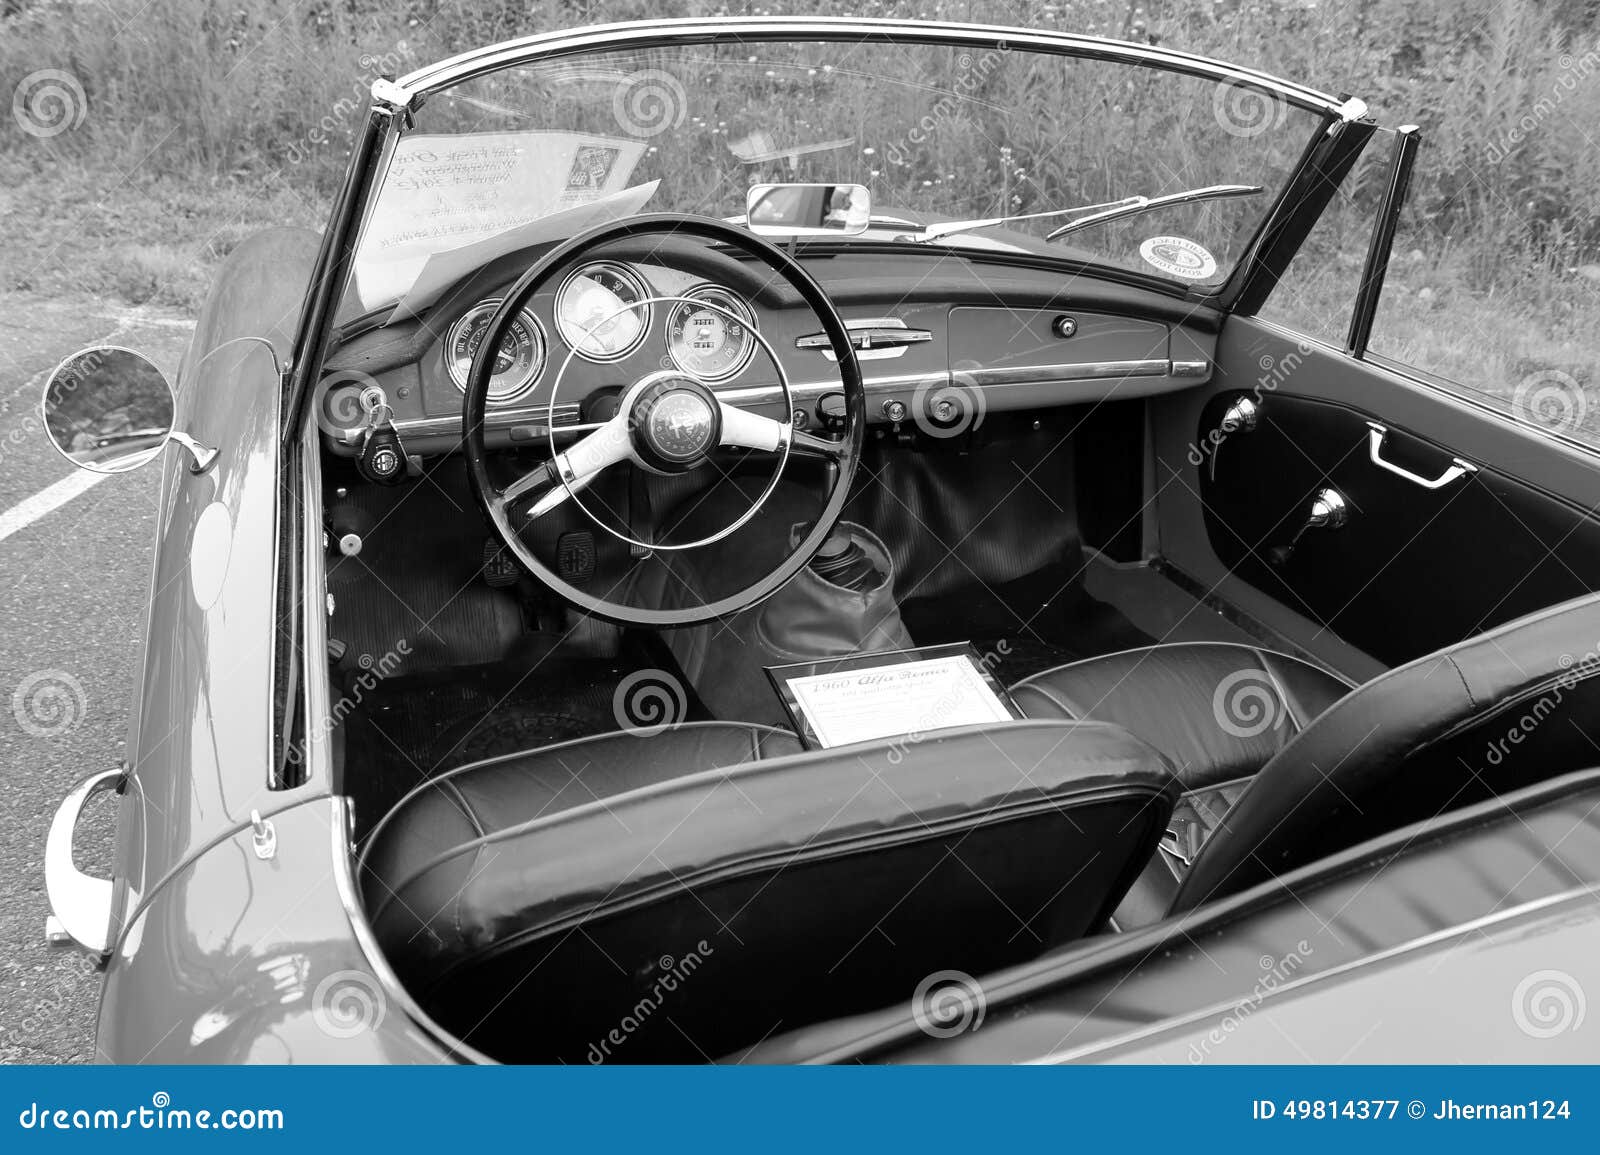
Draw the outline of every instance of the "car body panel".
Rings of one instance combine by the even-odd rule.
[[[185,863],[131,923],[110,965],[96,1046],[101,1060],[122,1063],[231,1063],[258,1062],[393,1063],[446,1061],[450,1054],[413,1023],[407,1009],[387,996],[352,928],[335,861],[335,831],[347,820],[340,801],[322,796],[267,816],[275,844],[271,858],[260,857],[249,822]]]
[[[128,743],[130,770],[120,809],[114,916],[120,929],[178,867],[249,820],[251,810],[283,803],[267,790],[272,751],[278,484],[277,439],[282,380],[266,346],[248,338],[266,337],[285,358],[315,253],[316,237],[302,230],[268,230],[242,243],[225,261],[200,316],[178,385],[178,427],[220,453],[205,474],[190,473],[187,455],[167,453],[161,461],[164,472],[146,645]]]

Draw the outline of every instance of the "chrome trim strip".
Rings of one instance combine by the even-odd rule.
[[[1341,100],[1306,86],[1259,71],[1168,48],[1070,33],[944,22],[917,23],[914,27],[896,21],[847,17],[797,19],[790,17],[746,17],[713,19],[691,18],[622,23],[537,34],[469,51],[408,73],[395,84],[385,84],[381,98],[394,107],[415,106],[418,98],[506,66],[579,53],[697,43],[805,40],[943,44],[1004,50],[1022,49],[1110,61],[1190,75],[1226,84],[1242,85],[1272,94],[1297,107],[1344,120],[1357,118],[1366,108],[1359,100]]]
[[[542,406],[487,413],[485,420],[486,430],[490,432],[507,431],[518,426],[527,426],[541,430],[546,426],[546,407]],[[404,436],[460,436],[462,432],[461,417],[457,414],[452,416],[393,421],[394,428]],[[581,415],[580,406],[575,403],[563,403],[556,406],[557,428],[578,424]]]
[[[1141,360],[1092,362],[982,369],[958,372],[955,377],[980,386],[999,386],[1110,378],[1167,376],[1172,364],[1166,360]]]
[[[1160,377],[1185,378],[1207,376],[1210,367],[1208,362],[1175,362],[1152,360],[1089,362],[951,372],[947,370],[864,378],[864,387],[868,394],[894,391],[931,389],[957,382],[990,389],[1026,385],[1045,385],[1065,382]],[[782,390],[775,384],[715,390],[719,399],[729,404],[760,405],[782,402]],[[461,435],[460,416],[394,422],[402,436]],[[485,420],[488,431],[503,431],[519,425],[529,425],[542,430],[545,425],[543,407],[490,413]],[[789,387],[792,399],[813,401],[843,388],[837,380],[796,382]],[[557,406],[557,429],[579,422],[580,408],[573,402]],[[1180,372],[1198,368],[1200,372]]]

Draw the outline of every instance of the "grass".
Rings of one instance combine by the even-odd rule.
[[[949,19],[1068,28],[1186,48],[1367,98],[1381,122],[1421,122],[1426,145],[1373,343],[1375,349],[1503,396],[1513,396],[1524,381],[1554,372],[1571,381],[1585,431],[1600,424],[1600,153],[1600,29],[1594,5],[1523,0],[1220,0],[1214,4],[1174,0],[800,0],[781,6],[711,0],[309,0],[21,0],[19,14],[0,19],[0,98],[44,67],[66,71],[82,85],[82,122],[56,135],[32,136],[0,117],[0,290],[100,297],[194,309],[218,263],[243,237],[268,224],[322,225],[364,106],[364,86],[379,72],[401,72],[466,47],[547,28],[638,17],[788,11]],[[1382,177],[1383,147],[1378,144],[1267,309],[1270,316],[1323,337],[1341,338]],[[970,196],[996,196],[984,134],[955,123],[940,131],[931,163],[968,183]],[[1027,139],[1014,139],[1040,202],[1053,205],[1076,175]],[[1073,93],[1031,83],[1001,96],[1041,124],[1073,104]],[[1114,141],[1078,136],[1070,153],[1091,159],[1116,154],[1104,177],[1121,189],[1138,180]]]

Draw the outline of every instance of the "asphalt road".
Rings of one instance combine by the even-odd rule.
[[[92,1061],[99,978],[82,954],[48,949],[42,937],[47,910],[42,871],[45,836],[56,806],[76,779],[114,764],[123,755],[133,684],[142,647],[159,482],[155,467],[100,481],[18,529],[39,503],[24,504],[75,472],[47,443],[38,412],[43,382],[61,358],[86,345],[108,343],[139,349],[173,376],[190,337],[189,319],[157,308],[133,309],[90,299],[70,301],[0,294],[0,531],[14,530],[0,541],[0,903],[0,1061],[12,1063]],[[79,865],[104,874],[110,862],[115,803],[105,798],[86,817],[79,837]]]

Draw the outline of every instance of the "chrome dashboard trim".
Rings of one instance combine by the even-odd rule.
[[[1163,377],[1189,379],[1207,375],[1210,362],[1174,362],[1152,359],[1121,361],[1085,362],[1009,368],[950,371],[946,369],[864,378],[867,394],[924,390],[954,383],[990,389],[1069,382]],[[486,420],[487,431],[498,432],[525,425],[534,430],[533,437],[543,436],[545,410],[544,406],[488,413]],[[753,405],[780,404],[784,398],[778,385],[759,385],[716,390],[718,397],[728,404]],[[399,433],[410,436],[460,436],[460,416],[395,421]],[[813,402],[830,393],[840,392],[843,386],[836,380],[794,382],[789,389],[794,402]],[[580,421],[580,406],[574,402],[556,406],[557,429]],[[1203,366],[1205,373],[1186,372],[1195,366]]]
[[[999,386],[1129,377],[1148,377],[1172,375],[1172,363],[1166,360],[1147,359],[1139,360],[1088,362],[957,371],[956,378],[968,384],[983,386]]]

